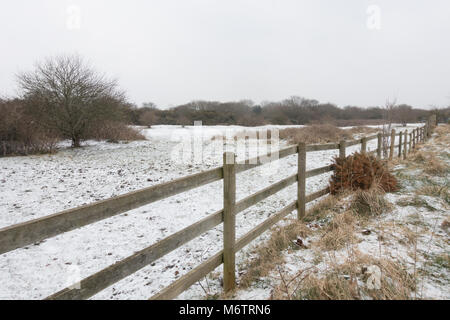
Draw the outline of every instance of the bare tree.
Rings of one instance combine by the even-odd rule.
[[[142,108],[151,109],[157,109],[157,105],[155,103],[151,102],[146,102],[142,103]]]
[[[24,73],[20,73],[17,77],[23,96],[30,110],[42,125],[58,131],[61,136],[71,139],[73,147],[79,147],[81,141],[85,136],[87,131],[100,120],[114,119],[119,116],[120,107],[125,102],[124,93],[118,90],[116,81],[107,79],[104,75],[98,73],[83,62],[82,58],[76,55],[60,56],[47,59],[43,62],[36,65],[35,70]]]
[[[394,111],[396,104],[396,100],[395,98],[392,102],[388,99],[385,104],[383,111],[383,119],[384,121],[382,129],[382,142],[383,154],[384,158],[387,158],[390,145],[390,135],[392,128],[392,124],[394,116]]]

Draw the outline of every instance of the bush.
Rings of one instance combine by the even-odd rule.
[[[114,143],[118,143],[120,141],[126,141],[145,140],[145,136],[143,136],[137,129],[133,128],[122,122],[110,121],[104,121],[97,126],[90,129],[87,134],[86,139],[103,140]]]
[[[119,90],[116,80],[111,80],[91,67],[80,57],[76,55],[68,55],[49,58],[37,64],[33,71],[21,73],[17,76],[18,84],[28,112],[34,119],[47,128],[51,128],[63,138],[72,139],[72,147],[79,147],[82,140],[88,135],[88,131],[93,127],[97,127],[105,121],[123,121],[126,116],[126,110],[129,105],[126,100],[125,93]]]
[[[307,144],[326,143],[333,142],[337,142],[341,140],[346,140],[353,139],[353,134],[360,133],[368,133],[376,131],[376,129],[365,127],[357,127],[349,129],[342,129],[330,124],[322,124],[320,125],[316,125],[308,126],[300,128],[288,128],[280,130],[279,135],[280,139],[288,140],[292,143],[296,144],[303,142]]]
[[[59,140],[58,136],[50,130],[41,127],[35,122],[33,118],[26,114],[22,103],[19,99],[6,101],[0,99],[0,156],[15,155],[25,155],[37,153],[50,153],[54,151]]]
[[[374,187],[378,184],[383,191],[388,192],[397,190],[397,180],[388,170],[382,161],[376,159],[374,156],[360,153],[356,153],[343,159],[336,157],[334,160],[333,166],[334,172],[330,180],[330,190],[331,194],[336,194],[345,190],[368,190]]]

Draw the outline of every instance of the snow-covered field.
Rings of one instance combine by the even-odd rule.
[[[244,127],[202,127],[204,137],[203,146],[217,152],[204,152],[202,162],[184,162],[172,154],[181,146],[177,139],[189,137],[196,128],[192,127],[182,128],[175,126],[156,126],[142,131],[149,140],[122,144],[88,141],[83,148],[75,150],[62,146],[61,150],[53,155],[0,158],[0,228],[41,217],[64,210],[140,189],[220,166],[222,162],[221,141],[212,142],[211,138],[226,129],[236,132],[242,131]],[[166,199],[11,252],[0,255],[0,299],[42,299],[156,242],[222,208],[222,182],[220,181]],[[93,299],[147,299],[221,249],[222,245],[222,228],[217,227],[139,271],[97,294]],[[237,175],[237,201],[297,172],[297,156],[293,155],[269,165],[265,165]],[[296,198],[296,188],[295,184],[241,213],[237,218],[237,238],[241,236]],[[339,151],[328,151],[307,153],[307,170],[330,164],[331,160]],[[327,185],[329,174],[307,179],[307,194],[322,189]],[[205,294],[199,285],[194,285],[179,297],[189,299],[200,298]],[[255,152],[266,153],[267,148],[256,148],[257,141],[249,141],[250,154]],[[374,150],[376,143],[375,139],[368,144],[369,150]],[[248,248],[236,256],[238,264]],[[228,141],[226,148],[233,151],[233,143]],[[282,141],[278,147],[283,148],[289,144]],[[358,150],[360,146],[354,146],[346,152]],[[245,154],[238,154],[238,160],[244,158]],[[260,239],[267,237],[267,231]]]

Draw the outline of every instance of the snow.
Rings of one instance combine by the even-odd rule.
[[[418,272],[418,278],[417,289],[411,298],[450,300],[450,272],[447,267],[438,267],[434,265],[430,257],[441,255],[448,255],[448,232],[440,227],[444,220],[448,219],[450,210],[445,200],[440,198],[416,194],[417,186],[421,186],[418,180],[402,180],[403,190],[399,192],[386,194],[386,198],[393,206],[392,211],[374,219],[367,225],[359,226],[355,233],[358,237],[357,241],[353,243],[351,249],[347,247],[336,251],[322,252],[324,258],[319,262],[314,261],[318,250],[308,245],[305,249],[294,251],[284,251],[284,263],[281,267],[287,279],[294,277],[301,271],[313,268],[314,274],[323,276],[332,264],[340,264],[351,258],[353,252],[357,251],[375,258],[387,258],[401,263],[407,272],[412,275]],[[253,299],[251,293],[256,291],[255,299],[270,299],[273,288],[281,284],[281,280],[277,278],[277,270],[273,270],[269,277],[264,278],[265,284],[264,288],[258,287],[258,281],[249,288],[238,292],[232,298],[239,299]],[[406,164],[394,166],[394,171],[400,171],[405,174],[417,177],[423,172],[419,169],[408,169]],[[400,200],[411,199],[418,198],[426,202],[427,207],[409,205],[405,206],[396,205]],[[412,244],[405,243],[406,236],[403,231],[402,227],[407,227],[417,235],[415,248]],[[302,239],[304,243],[311,243],[317,240],[319,235],[314,234],[308,238]],[[362,230],[370,229],[370,234],[363,235]],[[339,203],[347,204],[350,199],[348,197]],[[448,186],[448,177],[442,177]],[[342,211],[346,210],[345,206],[341,206]],[[384,240],[380,241],[380,234]]]
[[[90,141],[81,149],[74,150],[67,148],[67,142],[61,144],[62,149],[57,154],[0,158],[0,228],[27,221],[93,202],[165,182],[222,165],[222,152],[206,152],[202,161],[185,163],[173,158],[173,151],[180,145],[179,140],[191,135],[197,127],[155,126],[142,131],[149,140],[118,144]],[[139,208],[19,249],[0,255],[0,299],[41,299],[107,267],[217,211],[222,208],[222,182],[220,181]],[[147,299],[218,251],[222,248],[222,230],[219,226],[128,277],[97,294],[93,299]],[[297,169],[297,156],[293,155],[273,163],[237,175],[237,201],[295,173]],[[240,237],[265,219],[296,199],[296,184],[261,202],[238,215],[236,237]],[[212,137],[226,130],[237,132],[250,128],[235,126],[203,127],[204,147],[213,145],[213,150],[221,150],[223,144],[219,141],[210,142]],[[330,164],[332,157],[338,154],[337,150],[307,153],[307,170]],[[322,189],[328,184],[329,174],[307,179],[307,194]],[[204,293],[200,286],[195,285],[179,297],[188,299],[204,297]],[[265,148],[258,150],[256,141],[250,141],[250,154],[255,152],[266,153]],[[239,252],[238,261],[244,257],[250,246]],[[369,150],[374,150],[376,143],[375,139],[368,144]],[[261,241],[269,236],[267,232],[255,241]],[[233,150],[233,146],[228,141],[225,148]],[[353,146],[348,152],[358,150],[359,146]],[[287,142],[281,142],[279,148],[287,146]],[[261,295],[253,291],[248,297]],[[237,159],[243,159],[246,154],[240,154]],[[269,129],[282,126],[264,126]]]

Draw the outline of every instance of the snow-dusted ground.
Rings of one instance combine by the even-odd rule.
[[[314,244],[321,236],[316,221],[306,225],[314,231],[318,231],[302,241],[308,246],[299,250],[284,250],[283,255],[285,263],[281,268],[284,278],[288,281],[295,278],[300,272],[305,272],[302,277],[310,272],[322,278],[336,263],[341,264],[353,259],[355,251],[370,256],[376,259],[386,259],[398,263],[413,277],[417,277],[417,287],[410,298],[450,300],[450,272],[448,268],[448,256],[450,252],[448,244],[449,236],[448,226],[444,228],[445,222],[450,220],[450,208],[444,197],[424,195],[417,191],[426,184],[441,187],[448,187],[450,183],[448,173],[441,176],[430,175],[424,174],[423,170],[426,163],[420,168],[416,168],[413,160],[394,167],[394,173],[399,176],[402,189],[398,192],[386,194],[386,199],[394,206],[390,212],[373,219],[368,223],[357,227],[355,234],[356,240],[342,249],[324,252]],[[235,299],[269,299],[275,287],[283,285],[278,270],[273,270],[269,276],[260,279],[251,285],[248,289],[239,291],[232,297]],[[433,137],[423,149],[429,152],[436,152],[441,160],[450,165],[448,145],[435,145]],[[336,206],[343,212],[351,199],[344,199]],[[363,287],[367,284],[358,280],[358,285]],[[363,230],[370,230],[370,234],[363,234]],[[415,238],[416,244],[409,239]],[[297,282],[292,282],[294,288]]]
[[[53,155],[0,158],[0,228],[41,217],[64,210],[161,183],[219,166],[222,162],[222,152],[205,152],[201,162],[183,162],[172,154],[181,146],[177,139],[188,137],[197,127],[157,126],[151,129],[142,130],[149,140],[122,144],[88,141],[85,147],[75,150],[65,148]],[[41,299],[124,258],[162,239],[222,208],[222,182],[220,181],[193,190],[63,234],[29,246],[0,255],[0,299]],[[93,299],[147,299],[221,249],[222,243],[222,228],[217,227],[139,271],[97,294]],[[296,172],[297,168],[297,156],[293,155],[273,163],[237,175],[237,201]],[[295,184],[249,209],[237,216],[237,237],[241,236],[296,198],[296,188]],[[227,128],[236,133],[247,128],[237,126],[225,127],[202,127],[204,148],[220,150],[222,145],[221,141],[211,142],[211,138]],[[332,157],[337,155],[337,151],[307,153],[307,170],[330,164]],[[307,180],[307,194],[319,190],[327,185],[329,174]],[[189,299],[202,297],[204,292],[199,285],[194,285],[179,297]],[[256,152],[267,153],[267,148],[256,148],[257,141],[250,141],[249,154]],[[376,139],[367,144],[370,151],[376,147]],[[238,263],[245,254],[247,248],[238,254]],[[229,150],[234,150],[230,140],[225,147]],[[348,152],[358,150],[359,146],[353,146]],[[287,146],[287,142],[281,142],[279,148]],[[238,160],[246,156],[238,153]],[[267,231],[260,239],[268,237]]]

